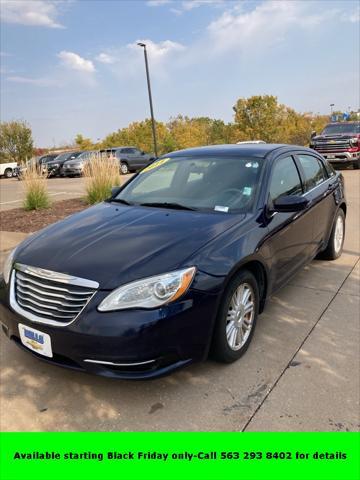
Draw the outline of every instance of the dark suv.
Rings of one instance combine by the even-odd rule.
[[[47,167],[48,163],[53,161],[55,158],[59,156],[58,152],[55,154],[46,154],[42,156],[34,158],[28,161],[25,165],[18,167],[14,170],[13,176],[17,176],[18,180],[22,180],[24,172],[26,171],[29,165],[36,165],[40,169],[41,166],[41,172],[46,173],[47,171]]]
[[[132,172],[140,170],[150,164],[155,158],[153,155],[149,155],[135,147],[114,147],[112,148],[100,150],[100,154],[104,156],[110,157],[114,157],[119,160],[120,172],[125,175]]]
[[[64,163],[69,160],[72,160],[79,156],[79,155],[84,152],[80,151],[74,151],[70,152],[66,152],[62,153],[55,158],[55,159],[50,162],[47,163],[48,172],[48,176],[51,177],[56,176],[60,176],[58,175],[64,176],[63,167]]]

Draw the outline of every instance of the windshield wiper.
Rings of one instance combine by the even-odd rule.
[[[112,202],[119,203],[127,205],[132,205],[134,204],[127,201],[127,200],[115,198],[111,198],[106,201]]]
[[[158,202],[148,202],[146,203],[142,203],[138,205],[142,206],[155,207],[182,210],[187,210],[196,211],[196,209],[191,207],[186,206],[178,203]]]

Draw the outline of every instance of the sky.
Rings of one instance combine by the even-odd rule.
[[[331,102],[336,110],[358,109],[360,80],[359,27],[359,2],[350,0],[292,0],[266,1],[212,0],[1,0],[1,39],[0,50],[1,72],[1,121],[25,119],[32,128],[36,147],[48,147],[71,143],[78,132],[96,141],[109,133],[150,116],[143,53],[137,42],[141,41],[147,44],[155,114],[157,120],[164,121],[179,114],[190,116],[205,116],[233,121],[233,106],[238,98],[264,94],[276,95],[280,101],[300,112],[329,113]]]

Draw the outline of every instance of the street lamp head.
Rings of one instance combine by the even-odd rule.
[[[146,44],[139,42],[136,44],[141,47],[146,48]]]

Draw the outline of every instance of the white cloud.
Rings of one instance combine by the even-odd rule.
[[[58,55],[64,65],[69,68],[80,72],[91,73],[95,72],[95,68],[93,62],[85,59],[79,55],[73,52],[65,51],[61,51]]]
[[[181,2],[181,6],[184,11],[188,11],[203,6],[219,6],[224,4],[224,0],[185,0]]]
[[[116,62],[116,58],[111,55],[102,52],[95,58],[98,62],[106,64],[112,64]]]
[[[211,23],[208,27],[208,32],[213,43],[215,51],[224,51],[234,49],[244,52],[255,50],[259,48],[267,48],[282,41],[291,29],[312,28],[316,26],[324,20],[333,16],[335,12],[327,10],[323,13],[314,13],[310,7],[312,5],[306,2],[292,1],[278,1],[274,0],[261,3],[251,10],[244,10],[244,4],[239,4],[232,9],[226,11],[216,20]]]
[[[104,65],[114,74],[120,78],[129,77],[137,77],[144,74],[144,62],[143,49],[137,43],[146,43],[151,75],[160,78],[168,78],[169,74],[169,69],[176,64],[186,50],[186,47],[180,43],[169,40],[155,42],[149,39],[140,39],[132,43],[123,46],[119,48],[108,48],[104,57],[102,53],[96,57],[99,62],[100,55]]]
[[[177,0],[178,1],[170,0],[149,0],[145,3],[151,7],[159,7],[167,5],[172,5],[177,8],[170,8],[170,11],[180,16],[183,12],[189,11],[202,6],[219,6],[225,4],[225,0],[181,0],[183,1]]]
[[[64,28],[61,24],[57,22],[57,18],[59,15],[59,5],[64,2],[52,0],[1,0],[2,21],[6,23],[12,23],[30,26],[40,26],[52,28]]]
[[[158,62],[162,61],[171,55],[171,54],[185,50],[185,46],[179,43],[168,40],[156,43],[149,39],[147,40],[138,40],[132,44],[128,44],[127,47],[132,50],[141,50],[137,43],[142,43],[146,44],[147,51],[153,62]]]
[[[348,13],[346,13],[344,12],[341,17],[341,18],[343,21],[347,21],[353,23],[359,23],[360,21],[360,8],[358,8],[353,11]]]
[[[171,0],[149,0],[146,2],[148,6],[153,7],[163,6],[164,5],[170,3]]]

